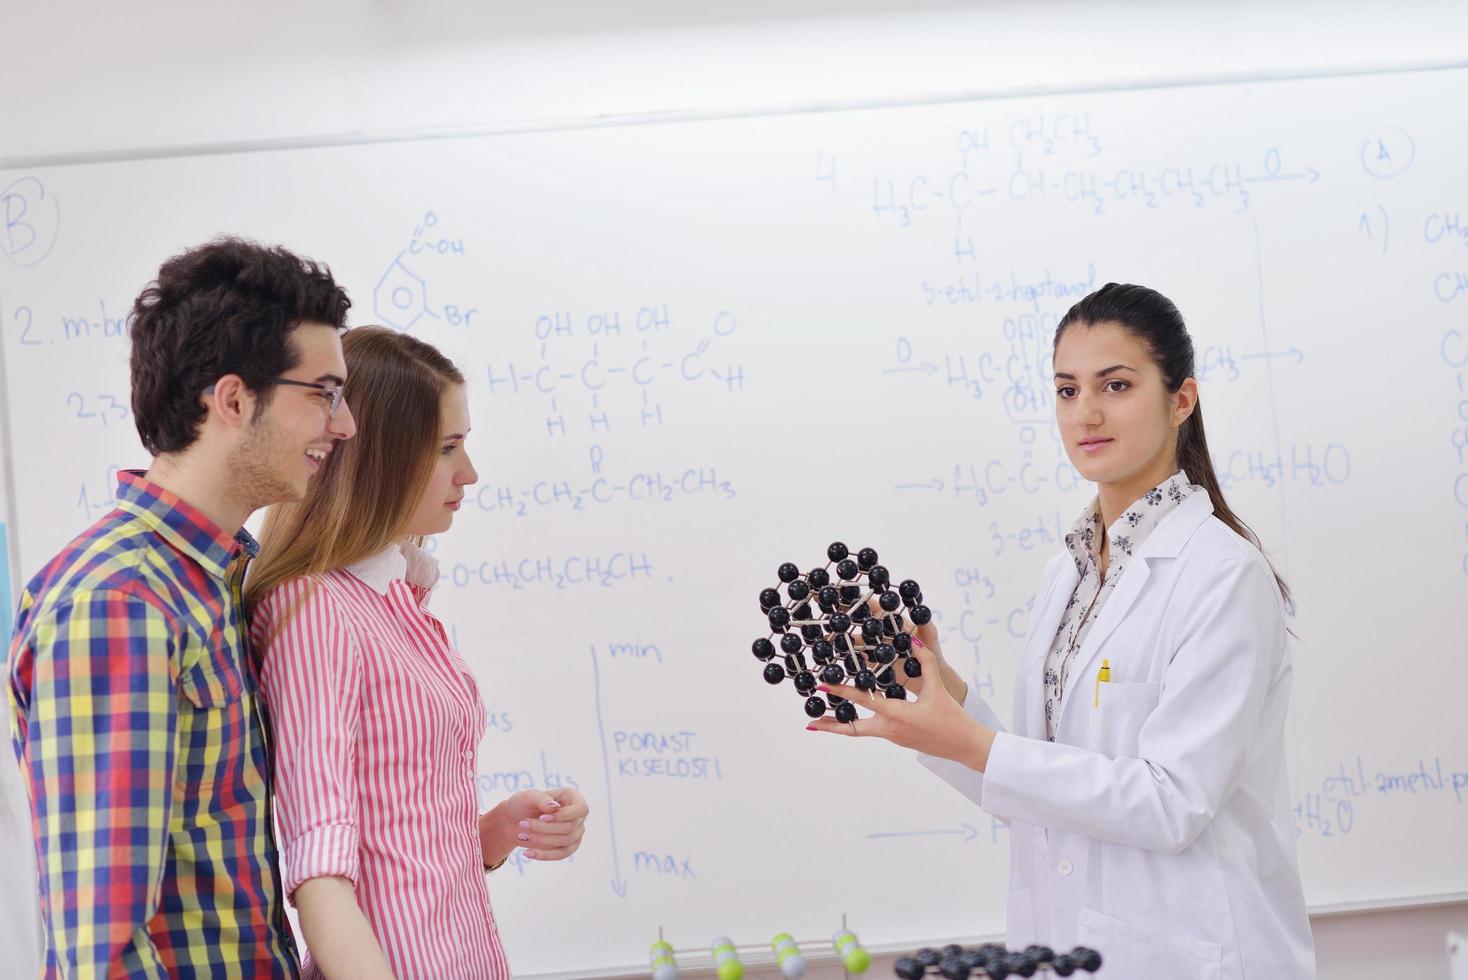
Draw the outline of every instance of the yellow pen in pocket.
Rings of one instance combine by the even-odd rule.
[[[1110,675],[1109,660],[1104,659],[1098,672],[1095,685],[1095,690],[1093,698],[1093,707],[1099,707],[1099,692],[1101,683],[1110,683]]]

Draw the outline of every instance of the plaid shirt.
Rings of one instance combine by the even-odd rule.
[[[12,734],[31,797],[48,977],[294,977],[298,962],[284,918],[269,807],[267,746],[241,614],[240,590],[244,567],[258,546],[243,529],[232,539],[186,503],[132,471],[120,474],[117,508],[76,539],[30,582],[21,597],[9,658]]]

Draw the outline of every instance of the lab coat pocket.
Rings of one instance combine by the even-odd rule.
[[[1077,937],[1079,944],[1095,949],[1103,957],[1103,968],[1109,980],[1153,980],[1164,977],[1168,980],[1217,980],[1221,975],[1221,948],[1219,944],[1180,934],[1144,928],[1084,907],[1079,914]]]
[[[1137,757],[1139,731],[1157,705],[1160,687],[1158,682],[1122,683],[1101,682],[1097,685],[1092,702],[1091,723],[1094,733],[1089,746],[1111,757]]]

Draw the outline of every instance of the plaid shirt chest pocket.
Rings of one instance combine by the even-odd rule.
[[[225,707],[240,700],[244,692],[244,682],[236,659],[229,649],[216,641],[205,643],[194,637],[198,654],[192,659],[192,665],[184,667],[180,672],[179,683],[181,697],[194,708],[200,710]]]
[[[251,742],[247,725],[253,705],[238,663],[230,647],[216,642],[204,642],[195,634],[190,637],[194,650],[187,651],[179,677],[176,783],[177,805],[190,820],[202,812],[235,806],[256,794],[243,784],[249,781]]]

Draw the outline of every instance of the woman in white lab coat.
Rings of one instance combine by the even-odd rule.
[[[1284,734],[1291,682],[1285,615],[1287,593],[1249,531],[1225,503],[1206,446],[1191,342],[1178,309],[1161,294],[1141,286],[1109,284],[1078,302],[1057,325],[1054,356],[1057,424],[1070,460],[1098,492],[1042,574],[1020,656],[1011,728],[943,661],[932,625],[920,629],[914,651],[927,679],[916,700],[888,700],[838,684],[828,690],[872,711],[850,726],[822,718],[811,730],[883,738],[918,751],[924,764],[1010,828],[1011,860],[1007,944],[1093,947],[1104,956],[1103,975],[1114,980],[1291,980],[1315,976],[1313,945],[1298,873],[1286,777]]]

